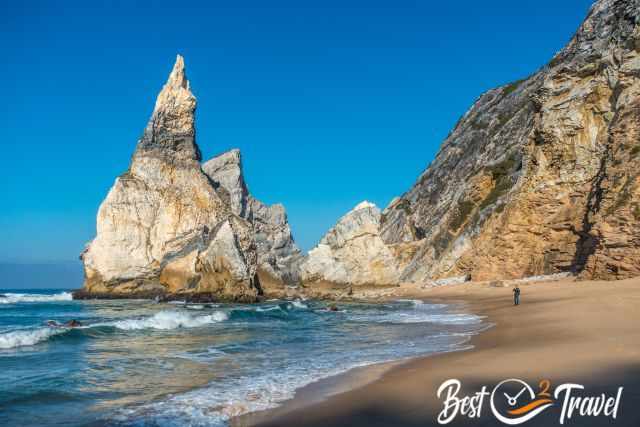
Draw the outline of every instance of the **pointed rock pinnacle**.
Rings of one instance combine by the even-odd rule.
[[[150,120],[139,143],[136,154],[151,153],[165,157],[174,157],[178,159],[185,159],[200,160],[200,152],[195,141],[195,119],[196,99],[190,89],[190,85],[185,72],[184,60],[181,55],[177,55],[176,61],[168,78],[157,98],[154,110]]]

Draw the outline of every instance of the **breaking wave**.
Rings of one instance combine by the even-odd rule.
[[[39,328],[41,329],[29,330],[19,330],[0,334],[0,349],[9,349],[26,346],[31,346],[49,339],[50,337],[67,332],[70,329],[62,328],[57,329],[51,328]]]
[[[73,300],[71,292],[60,292],[62,293],[52,294],[47,295],[45,294],[33,294],[11,293],[5,293],[0,296],[0,304],[10,304],[30,302],[44,302],[67,301]]]
[[[61,327],[44,327],[36,329],[22,330],[18,330],[4,333],[0,333],[0,349],[9,349],[27,346],[32,346],[45,341],[54,336],[59,335],[72,330],[83,330],[104,327],[110,327],[127,331],[146,329],[169,330],[181,328],[188,328],[199,327],[228,320],[228,316],[225,312],[217,311],[209,315],[195,316],[185,313],[174,311],[161,311],[151,316],[145,318],[127,319],[111,322],[96,323],[72,328],[60,326]]]
[[[138,319],[127,319],[114,322],[107,325],[123,330],[155,329],[162,330],[170,330],[180,328],[187,328],[198,327],[210,324],[222,322],[228,319],[228,314],[221,311],[216,311],[209,315],[195,316],[189,314],[176,311],[160,311],[152,316]]]
[[[295,300],[290,303],[294,306],[293,307],[300,309],[308,309],[308,306],[299,300]]]

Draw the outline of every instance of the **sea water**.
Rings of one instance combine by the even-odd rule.
[[[211,304],[155,303],[143,300],[73,301],[70,293],[57,290],[35,291],[6,291],[0,297],[0,426],[118,425],[125,426],[224,426],[231,417],[253,411],[270,408],[293,396],[295,390],[314,381],[361,366],[433,353],[462,349],[468,346],[468,337],[486,326],[481,318],[461,311],[461,307],[410,300],[402,300],[384,303],[338,303],[338,311],[329,310],[326,302],[273,300],[258,304]],[[63,323],[71,319],[78,319],[83,326],[72,328],[46,326],[48,320]]]

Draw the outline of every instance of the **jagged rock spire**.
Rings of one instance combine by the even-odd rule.
[[[203,170],[212,180],[217,186],[217,188],[228,193],[229,204],[233,213],[247,219],[247,209],[249,193],[242,173],[242,166],[240,149],[232,149],[217,156],[209,160],[202,165]]]
[[[135,156],[142,155],[154,155],[177,160],[194,160],[198,161],[202,158],[195,140],[195,119],[196,99],[190,89],[190,85],[185,72],[184,60],[181,55],[177,55],[176,61],[167,81],[159,94],[150,120],[138,145]]]
[[[267,292],[282,288],[285,284],[294,285],[299,283],[298,265],[302,260],[302,256],[293,239],[284,207],[279,204],[267,205],[250,195],[243,176],[240,150],[232,149],[217,156],[204,163],[202,167],[203,172],[210,178],[217,192],[230,208],[233,213],[252,223],[255,235],[255,239],[258,253],[258,275],[261,286]]]

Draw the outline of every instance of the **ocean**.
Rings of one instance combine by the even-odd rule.
[[[462,307],[411,300],[401,300],[378,304],[362,303],[337,303],[339,311],[330,311],[327,302],[305,300],[287,301],[273,300],[258,304],[211,304],[158,303],[142,300],[73,301],[69,292],[51,289],[30,291],[4,290],[0,297],[0,426],[86,426],[105,425],[128,426],[225,426],[231,416],[273,407],[293,396],[295,390],[314,381],[371,364],[467,348],[470,336],[487,327],[482,318],[462,311]],[[52,320],[61,324],[72,319],[80,321],[81,327],[47,327],[46,322]]]

